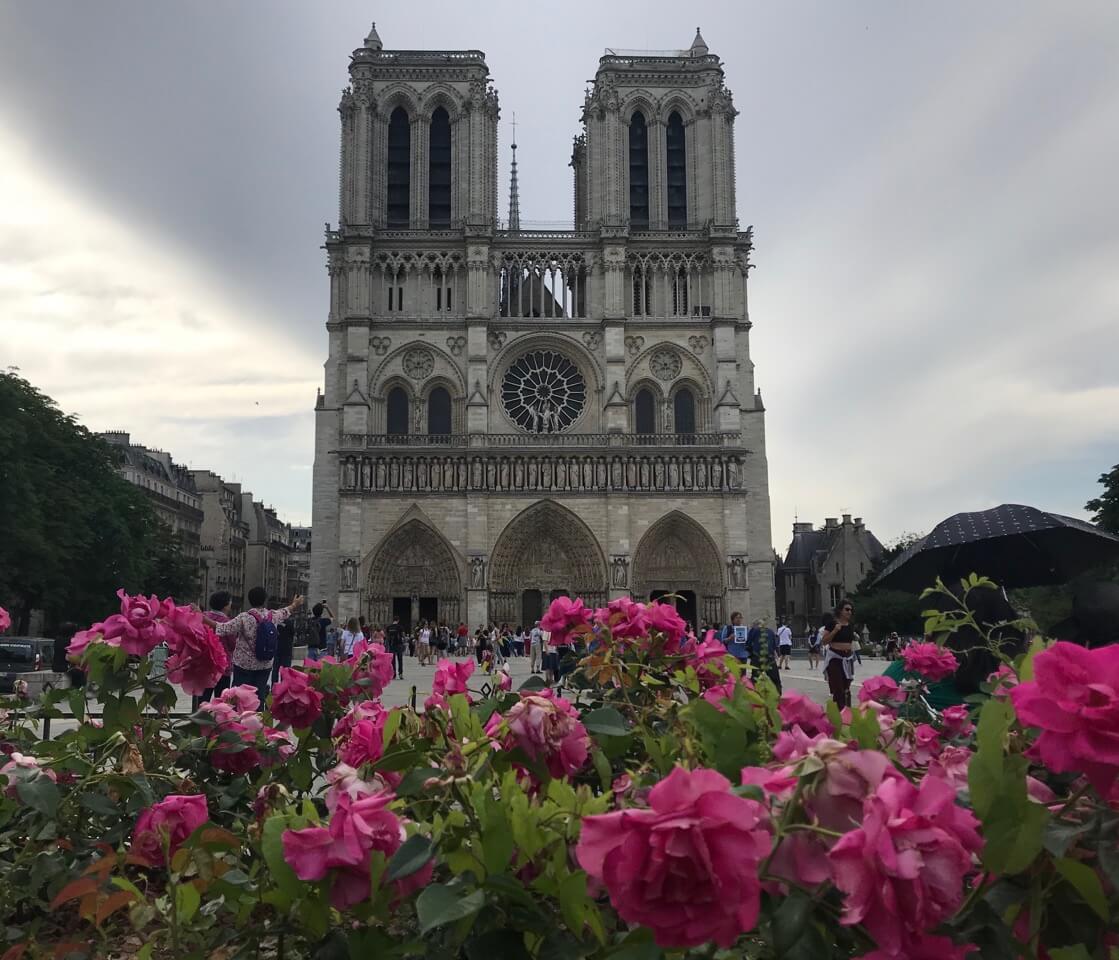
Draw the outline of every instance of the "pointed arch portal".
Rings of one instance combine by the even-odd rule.
[[[645,601],[671,594],[677,595],[676,605],[682,616],[698,629],[701,618],[714,625],[724,621],[723,600],[724,589],[718,551],[708,535],[698,523],[678,511],[666,515],[650,527],[638,545],[634,560],[634,595],[637,600]]]
[[[539,617],[552,599],[562,595],[581,597],[589,607],[605,604],[606,570],[604,557],[593,533],[577,515],[549,499],[530,506],[515,517],[502,532],[494,548],[490,572],[490,617],[495,622],[528,625]]]
[[[459,567],[452,549],[445,539],[428,525],[417,519],[411,519],[390,532],[373,554],[367,582],[367,617],[372,624],[381,625],[390,623],[394,616],[399,616],[403,625],[409,630],[418,620],[436,620],[455,625],[460,621],[462,588]]]

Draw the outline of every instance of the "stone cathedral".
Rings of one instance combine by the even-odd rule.
[[[738,230],[735,199],[733,104],[721,64],[698,33],[688,49],[665,51],[606,50],[587,94],[572,152],[574,203],[572,230],[521,229],[514,147],[507,220],[498,219],[498,100],[482,51],[385,50],[375,27],[350,59],[350,83],[341,96],[340,222],[326,233],[330,296],[325,389],[317,400],[313,506],[312,598],[327,597],[341,617],[362,614],[377,625],[391,620],[529,624],[560,594],[583,597],[590,606],[627,594],[643,601],[669,593],[690,623],[723,621],[738,609],[749,619],[774,615],[773,559],[763,408],[750,361],[747,294],[752,232]]]

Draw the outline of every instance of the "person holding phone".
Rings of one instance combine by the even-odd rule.
[[[824,659],[823,668],[833,700],[840,709],[850,705],[850,689],[854,673],[855,655],[854,648],[855,632],[851,622],[854,610],[850,601],[844,600],[835,608],[835,614],[825,618],[822,640]]]

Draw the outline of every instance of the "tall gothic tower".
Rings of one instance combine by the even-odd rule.
[[[529,623],[560,593],[583,596],[590,604],[629,593],[639,599],[674,593],[687,619],[717,621],[740,609],[747,617],[773,617],[774,594],[763,407],[754,387],[746,297],[751,237],[737,229],[733,155],[734,108],[721,65],[697,33],[690,48],[671,52],[607,50],[586,100],[572,159],[575,183],[574,230],[522,230],[514,184],[509,223],[497,221],[497,101],[481,51],[385,51],[374,28],[350,61],[351,85],[342,93],[340,224],[325,235],[331,286],[325,390],[317,403],[312,593],[334,599],[340,617],[363,613],[377,624],[391,619]]]

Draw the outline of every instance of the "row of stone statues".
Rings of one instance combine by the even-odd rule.
[[[413,456],[343,457],[341,473],[342,490],[463,492],[471,490],[510,491],[543,491],[662,490],[710,491],[737,490],[741,487],[742,461],[739,456],[712,455],[628,456],[460,456]]]

